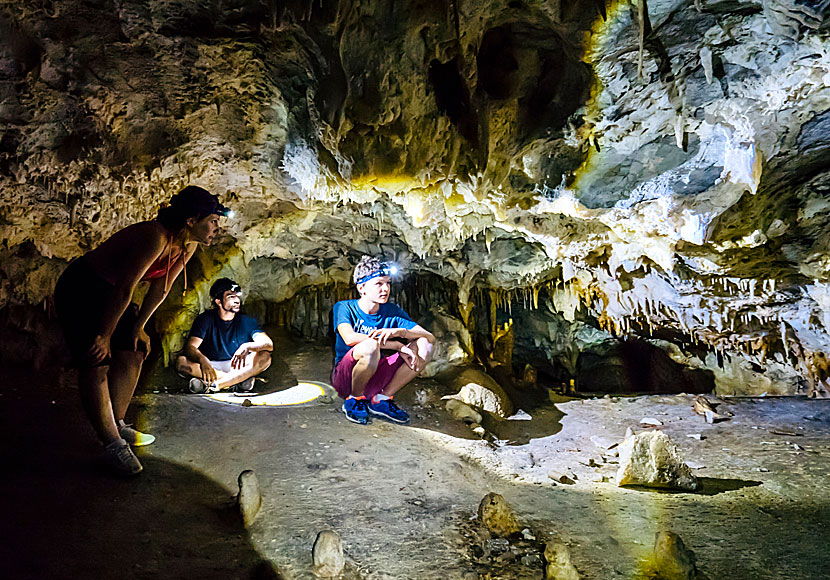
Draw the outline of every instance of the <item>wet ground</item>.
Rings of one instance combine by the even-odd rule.
[[[336,400],[300,407],[241,407],[176,392],[177,380],[165,372],[153,377],[131,411],[159,440],[139,452],[146,471],[136,480],[115,480],[100,469],[96,459],[100,450],[80,412],[71,374],[6,370],[0,376],[0,418],[3,429],[2,519],[4,578],[276,578],[311,578],[311,547],[318,531],[331,528],[341,534],[350,564],[345,577],[374,579],[543,578],[541,551],[548,538],[565,541],[584,579],[638,578],[657,530],[674,530],[696,554],[699,567],[709,579],[826,579],[830,558],[825,548],[830,521],[827,493],[830,446],[830,402],[801,399],[734,399],[723,403],[735,416],[712,426],[691,411],[691,395],[566,400],[562,398],[526,410],[532,421],[488,421],[498,444],[482,441],[444,411],[440,395],[449,393],[439,382],[424,379],[410,386],[400,398],[414,416],[410,427],[378,421],[363,427],[345,421]],[[614,486],[615,449],[604,449],[645,417],[659,420],[703,481],[697,493],[663,493]],[[300,380],[327,381],[332,357],[329,348],[281,339],[278,358],[257,390],[285,388]],[[506,542],[490,538],[473,521],[480,500],[491,490],[503,494],[529,531]],[[263,511],[249,531],[237,522],[231,501],[239,472],[255,469],[263,492]],[[577,477],[573,485],[553,484],[550,471],[570,472]]]

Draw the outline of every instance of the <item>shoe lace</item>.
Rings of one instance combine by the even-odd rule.
[[[389,407],[392,411],[399,411],[401,410],[391,398],[387,400]]]
[[[354,407],[354,411],[365,412],[367,408],[367,400],[365,399],[355,399]]]

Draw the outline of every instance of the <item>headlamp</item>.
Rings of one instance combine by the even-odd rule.
[[[398,266],[392,262],[381,263],[381,268],[370,273],[357,281],[357,284],[362,284],[374,278],[384,276],[393,277],[397,275],[399,271]]]

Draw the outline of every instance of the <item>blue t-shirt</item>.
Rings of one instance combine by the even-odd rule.
[[[351,348],[345,342],[336,328],[343,323],[349,323],[357,333],[368,334],[374,330],[382,328],[399,328],[410,329],[416,326],[407,313],[397,305],[389,303],[380,304],[378,310],[375,314],[367,314],[360,309],[357,298],[338,302],[333,306],[333,323],[336,336],[335,351],[335,367]]]
[[[255,332],[263,332],[254,318],[238,313],[231,321],[223,321],[218,314],[218,310],[214,308],[198,315],[191,328],[190,336],[203,339],[198,349],[211,361],[226,361],[232,359],[233,355],[241,344],[251,341]]]

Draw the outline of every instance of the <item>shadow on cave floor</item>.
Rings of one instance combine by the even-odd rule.
[[[139,453],[145,468],[153,477],[117,478],[108,474],[100,461],[101,449],[80,410],[76,388],[58,384],[57,372],[48,377],[5,369],[0,377],[3,385],[0,421],[4,443],[0,455],[5,474],[0,483],[2,502],[0,557],[5,579],[111,578],[160,579],[205,578],[227,579],[278,578],[272,566],[254,549],[232,506],[232,492],[194,468]]]
[[[698,477],[698,489],[694,491],[674,490],[644,487],[645,486],[626,486],[627,489],[651,493],[662,494],[682,494],[705,495],[710,496],[722,493],[740,490],[745,488],[754,487],[762,485],[762,481],[722,478]]]

